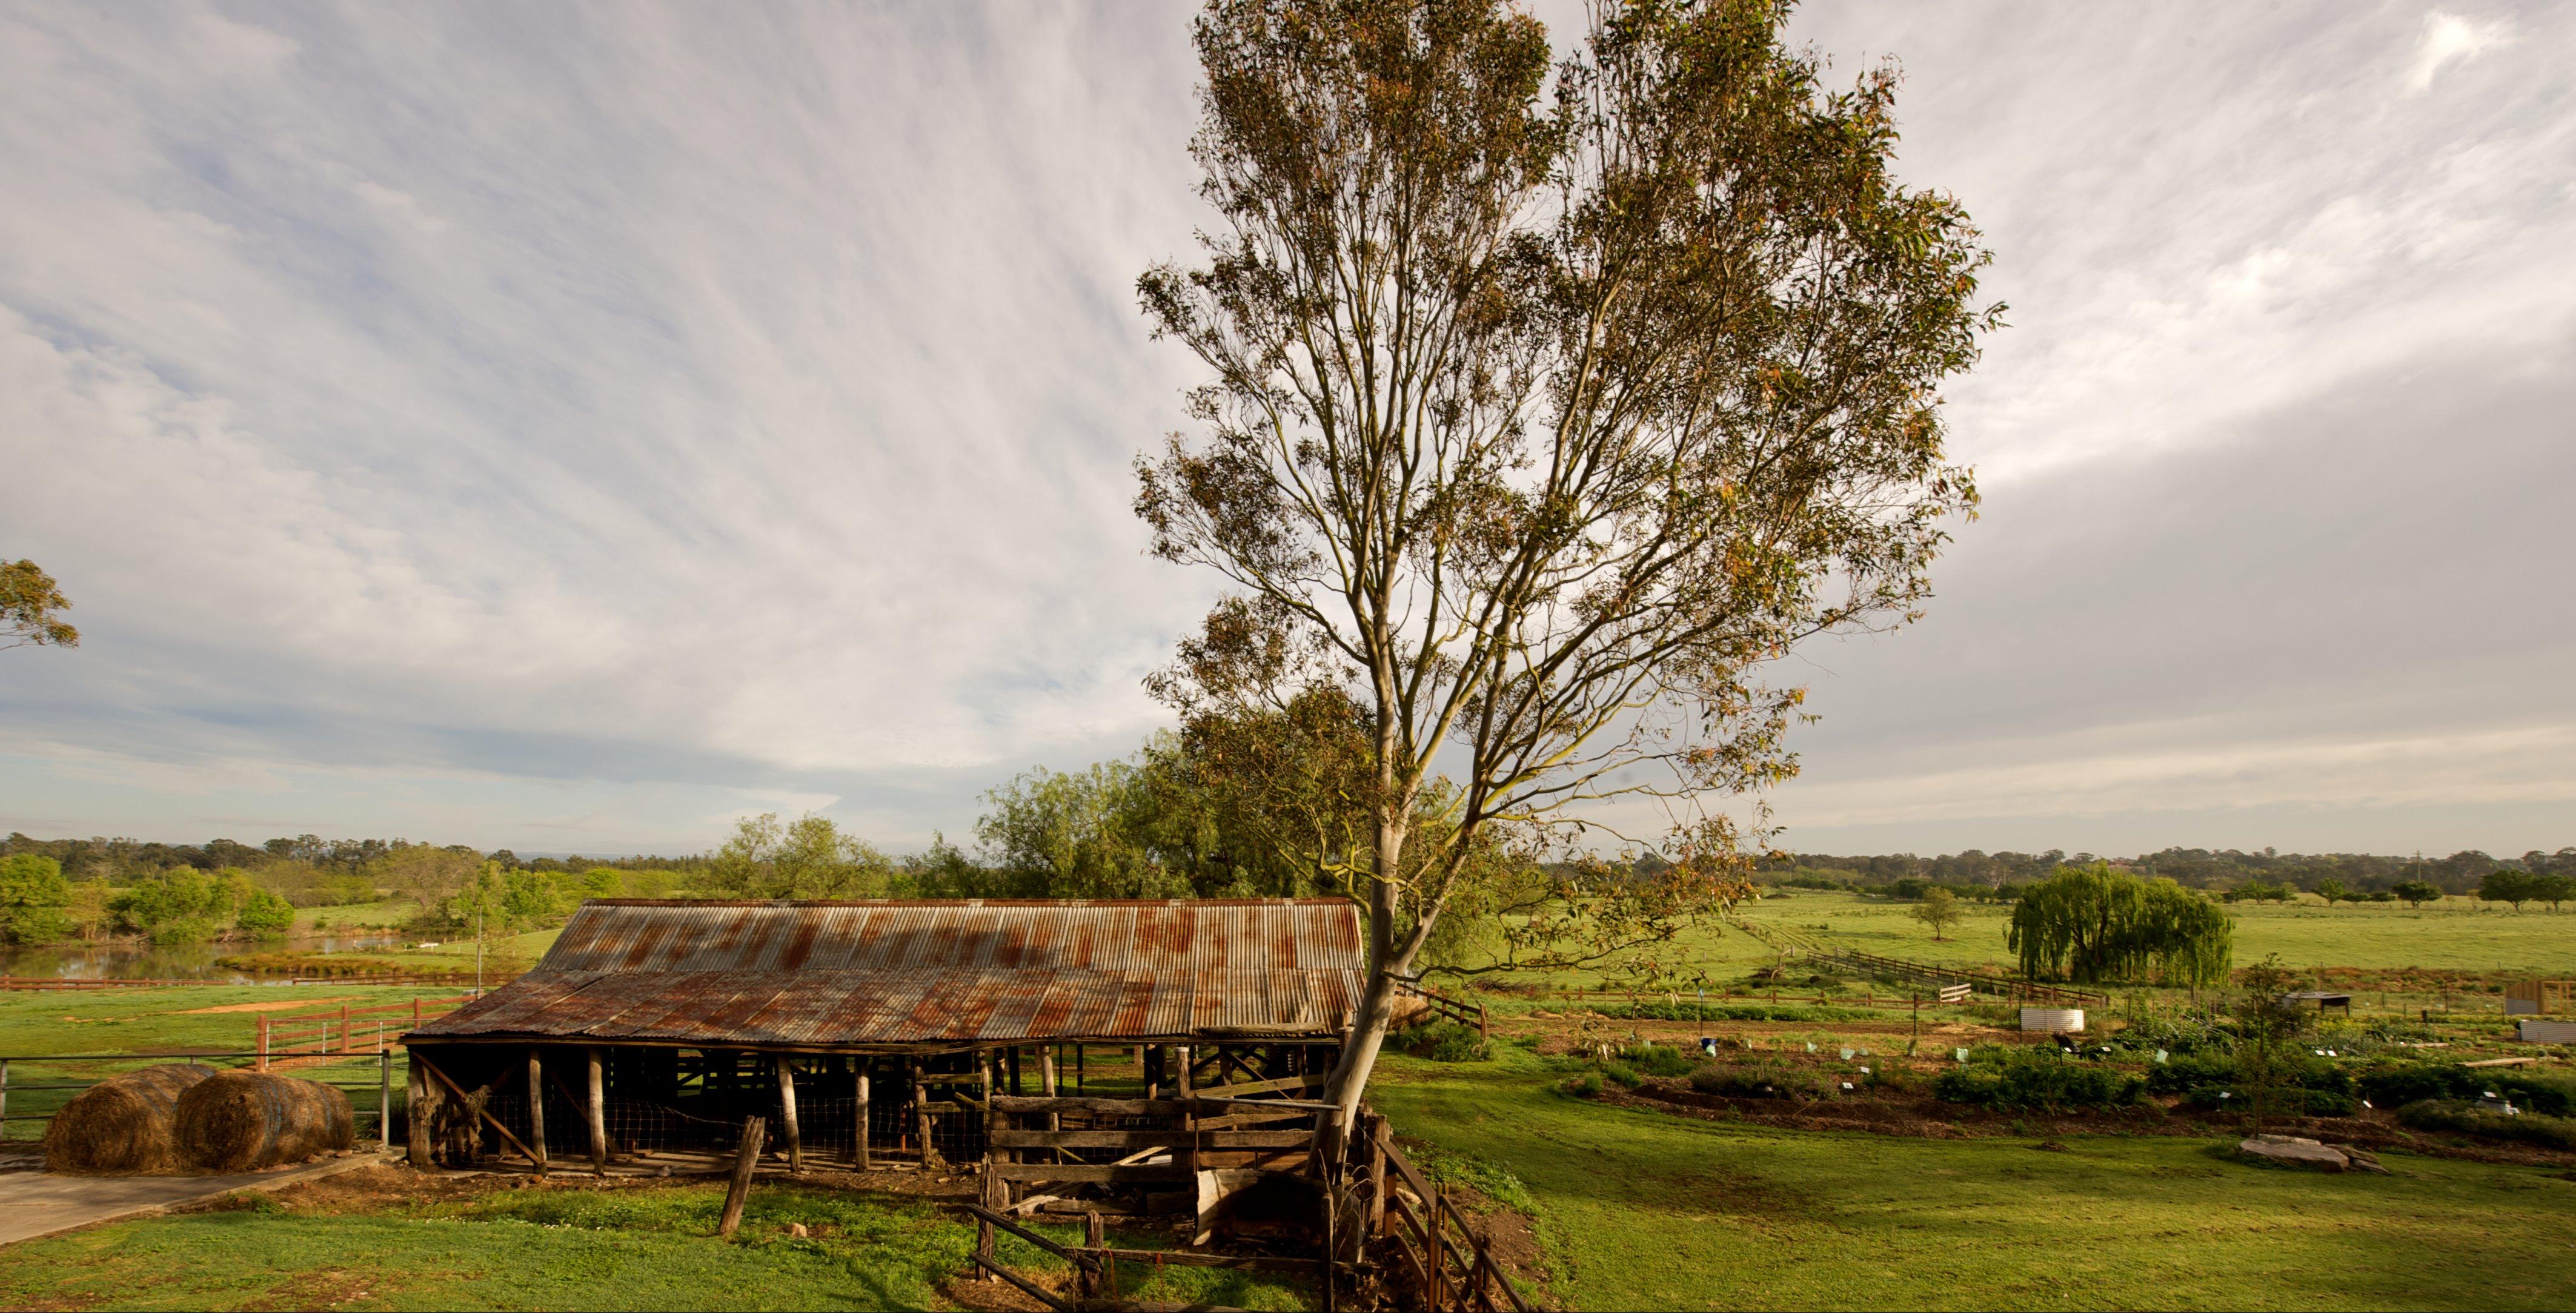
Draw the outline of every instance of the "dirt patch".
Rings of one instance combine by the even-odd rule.
[[[361,996],[350,995],[235,1004],[184,1010],[173,1015],[224,1014],[287,1011],[352,1000]]]

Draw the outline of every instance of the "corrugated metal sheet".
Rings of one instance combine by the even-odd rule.
[[[807,1046],[1070,1039],[1138,1039],[1221,1034],[1330,1036],[1349,1022],[1360,996],[1365,962],[1357,910],[1345,901],[1317,900],[1033,900],[802,902],[595,900],[580,908],[547,956],[527,976],[416,1031],[424,1038],[524,1036],[691,1043]]]

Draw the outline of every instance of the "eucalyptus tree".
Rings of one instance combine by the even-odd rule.
[[[1205,78],[1193,150],[1212,215],[1199,263],[1149,269],[1139,295],[1156,334],[1187,346],[1208,372],[1188,397],[1194,427],[1139,461],[1138,509],[1162,558],[1216,569],[1231,587],[1161,687],[1186,709],[1278,709],[1309,687],[1342,688],[1367,715],[1361,833],[1348,890],[1368,913],[1370,981],[1334,1094],[1353,1106],[1373,1066],[1394,1000],[1469,865],[1502,835],[1535,852],[1626,850],[1659,840],[1670,866],[1558,862],[1583,923],[1642,931],[1738,893],[1767,813],[1724,803],[1794,772],[1782,739],[1803,692],[1768,680],[1765,667],[1808,636],[1913,618],[1949,517],[1973,508],[1971,477],[1944,456],[1938,385],[1970,365],[1999,308],[1977,304],[1981,240],[1958,202],[1893,178],[1895,75],[1884,67],[1828,90],[1817,62],[1782,45],[1784,5],[1759,1],[1606,3],[1557,65],[1540,22],[1496,0],[1212,0],[1193,28]]]
[[[0,650],[29,645],[75,647],[79,642],[78,629],[60,616],[73,605],[53,578],[31,560],[0,561]]]

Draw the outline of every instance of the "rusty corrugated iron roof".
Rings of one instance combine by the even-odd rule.
[[[424,1038],[545,1037],[699,1044],[808,1046],[1149,1038],[1223,1034],[1330,1036],[1348,1024],[1361,996],[1365,959],[1356,907],[1340,899],[1300,900],[1148,900],[780,901],[592,900],[581,907],[543,960],[522,978],[414,1032]]]

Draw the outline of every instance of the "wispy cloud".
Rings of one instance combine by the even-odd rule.
[[[2483,21],[2434,10],[2425,15],[2423,32],[2404,82],[2407,94],[2419,96],[2429,92],[2438,73],[2448,64],[2473,58],[2512,39],[2512,24],[2506,18]]]
[[[774,8],[104,7],[25,2],[0,9],[0,539],[63,578],[87,637],[77,653],[13,654],[0,677],[0,827],[169,834],[346,829],[543,847],[704,845],[742,810],[824,808],[895,844],[970,826],[980,789],[1036,761],[1065,766],[1128,749],[1160,719],[1137,685],[1208,598],[1209,581],[1148,561],[1128,507],[1130,455],[1181,420],[1182,358],[1146,341],[1128,289],[1141,267],[1190,247],[1190,9],[990,6]],[[2255,777],[2286,806],[2472,808],[2564,777],[2543,730],[2576,722],[2548,671],[2576,636],[2514,580],[2565,575],[2576,547],[2532,527],[2570,472],[2544,440],[2572,401],[2568,285],[2576,284],[2575,92],[2553,53],[2576,44],[2576,9],[2428,17],[2338,5],[2109,9],[1842,5],[1802,10],[1796,30],[1842,60],[1904,55],[1907,173],[1959,193],[1990,230],[2015,325],[1950,400],[1960,448],[1993,492],[1921,632],[1806,655],[1826,714],[1783,819],[1847,827],[2019,813],[2099,826],[2106,806],[2180,807]],[[2333,744],[2471,744],[2409,760]],[[2576,817],[2544,799],[2534,829]]]

